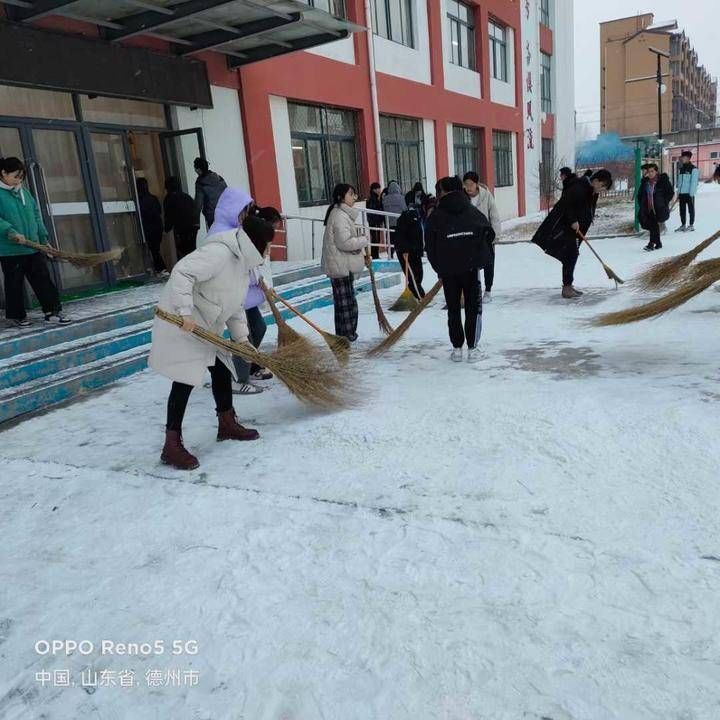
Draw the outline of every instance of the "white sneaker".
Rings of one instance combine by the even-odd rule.
[[[687,230],[686,226],[685,225],[681,225],[675,229],[675,232],[686,232]]]
[[[63,325],[71,323],[72,319],[64,315],[60,312],[61,313],[53,313],[45,315],[45,322],[50,323],[55,323]]]
[[[473,363],[478,361],[480,359],[480,355],[479,351],[477,347],[473,348],[468,348],[466,361],[469,363]]]
[[[693,232],[695,231],[694,225],[690,225],[688,228],[688,231]]]
[[[263,388],[253,384],[249,383],[241,383],[233,382],[232,386],[232,390],[233,394],[244,395],[251,395],[258,394],[263,392]]]
[[[463,353],[462,348],[454,348],[451,353],[450,357],[451,361],[456,362],[462,362],[463,358]]]
[[[492,296],[491,291],[487,290],[483,293],[483,297],[482,301],[484,304],[493,302],[492,301]]]

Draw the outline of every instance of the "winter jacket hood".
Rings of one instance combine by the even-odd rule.
[[[470,201],[466,194],[458,191],[447,194],[440,199],[436,208],[427,220],[426,235],[426,246],[428,259],[439,276],[460,274],[484,267],[490,256],[490,249],[494,236],[494,232],[487,219]]]
[[[208,231],[208,237],[217,234],[237,229],[239,225],[238,218],[241,212],[254,202],[252,198],[247,192],[240,188],[228,187],[220,194],[215,210],[214,221]]]
[[[244,307],[251,271],[261,263],[262,258],[244,231],[240,229],[214,235],[200,248],[181,259],[173,268],[171,275],[160,296],[159,307],[169,312],[180,315],[191,315],[198,325],[218,335],[223,335],[226,325],[234,342],[245,342],[248,333]],[[156,317],[153,324],[152,341],[149,363],[152,368],[174,381],[196,386],[202,383],[207,367],[212,366],[218,357],[236,377],[231,355]]]
[[[395,213],[399,215],[407,209],[404,197],[399,185],[396,181],[391,181],[388,186],[387,193],[382,197],[383,211],[388,212]],[[394,228],[398,219],[392,216],[389,220],[389,227]]]
[[[36,250],[18,244],[11,237],[17,235],[22,235],[27,239],[33,242],[47,244],[48,234],[36,202],[31,193],[21,185],[12,187],[3,184],[0,188],[0,256],[13,256],[34,254]]]
[[[323,237],[322,266],[323,271],[332,279],[348,277],[351,273],[356,274],[362,272],[364,265],[363,249],[367,246],[368,240],[363,227],[356,224],[359,214],[358,210],[343,204],[338,207],[334,207],[329,214]]]

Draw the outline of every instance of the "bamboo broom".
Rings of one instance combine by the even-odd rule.
[[[418,303],[418,304],[408,315],[398,327],[387,337],[368,351],[368,356],[375,357],[383,354],[396,344],[420,314],[430,303],[442,287],[442,281],[438,280],[435,284]]]
[[[607,277],[615,282],[615,286],[617,290],[618,284],[624,284],[624,281],[606,264],[588,241],[586,237],[578,230],[576,233],[579,239],[586,244],[596,258],[601,264],[606,273]]]
[[[649,291],[668,288],[681,278],[683,274],[696,257],[720,237],[720,230],[692,249],[680,255],[675,256],[651,266],[632,280],[633,287],[643,291]]]
[[[271,295],[264,282],[260,280],[259,285],[264,294],[276,323],[278,330],[278,348],[296,344],[302,345],[307,353],[312,353],[317,350],[310,341],[291,327],[282,316],[275,304]]]
[[[408,254],[406,253],[403,255],[405,263],[405,287],[401,294],[395,302],[389,309],[391,311],[411,311],[418,303],[417,299],[410,289],[409,284],[409,267]]]
[[[373,299],[380,330],[387,335],[389,335],[393,332],[393,328],[390,324],[385,315],[382,308],[379,297],[370,253],[366,252],[366,264],[370,276]]]
[[[720,279],[720,268],[713,272],[709,272],[694,280],[688,280],[677,289],[653,301],[617,312],[608,313],[597,316],[589,321],[590,326],[601,327],[627,324],[659,316],[676,308],[703,292]]]
[[[687,273],[687,278],[691,280],[695,280],[699,279],[705,275],[710,273],[714,273],[720,271],[720,258],[715,258],[700,262],[690,266]]]
[[[17,243],[48,255],[55,259],[70,263],[79,268],[90,268],[108,262],[118,261],[124,252],[125,248],[115,248],[109,251],[101,253],[70,253],[62,251],[52,246],[34,242],[26,239],[21,240],[15,239]]]
[[[267,368],[276,375],[297,398],[306,404],[330,410],[345,408],[354,404],[358,396],[355,380],[335,363],[328,364],[316,353],[308,354],[299,343],[284,346],[273,353],[261,353],[248,343],[239,344],[223,338],[199,326],[191,332],[194,336],[226,352],[231,353],[247,361]],[[156,308],[155,312],[158,317],[181,328],[184,321],[181,317]]]
[[[349,356],[350,342],[347,338],[333,334],[322,329],[281,296],[273,290],[266,290],[267,293],[272,293],[273,297],[281,303],[297,316],[304,321],[313,329],[321,335],[326,343],[337,359],[343,363],[347,362]]]

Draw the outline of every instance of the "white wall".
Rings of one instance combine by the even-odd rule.
[[[426,84],[431,84],[431,74],[428,21],[426,0],[412,0],[414,43],[415,48],[410,48],[377,35],[373,35],[376,71]]]
[[[525,184],[526,212],[530,214],[538,212],[540,208],[540,199],[539,166],[541,158],[541,107],[539,21],[539,3],[532,3],[528,19],[525,12],[521,13],[521,39],[523,50],[522,56],[523,100],[522,110],[524,119],[525,134],[522,139],[525,149]],[[525,81],[528,71],[532,75],[532,92],[528,91]],[[534,148],[528,147],[528,130],[532,130]],[[528,102],[532,103],[532,118],[528,117],[527,106]],[[530,63],[527,62],[527,42],[530,47]]]
[[[211,86],[213,108],[192,110],[184,107],[173,108],[174,127],[179,130],[189,129],[198,127],[202,129],[207,158],[212,170],[218,172],[226,181],[228,185],[248,189],[250,184],[245,150],[242,120],[238,92],[233,89]],[[193,195],[196,176],[192,166],[193,160],[197,155],[197,146],[193,137],[188,137],[181,142],[182,164],[185,169],[185,182],[189,193]],[[202,239],[207,231],[202,220],[198,239]]]
[[[502,220],[518,217],[518,158],[517,149],[518,137],[516,133],[512,133],[512,139],[513,161],[513,185],[505,187],[496,188],[494,192],[496,203]]]
[[[355,64],[355,50],[353,37],[351,34],[349,37],[309,49],[305,52],[311,53],[349,64]]]
[[[508,82],[504,82],[496,79],[490,76],[490,89],[491,101],[500,104],[511,106],[515,107],[515,33],[511,28],[507,28],[507,40]],[[492,67],[492,54],[488,57],[489,67]],[[525,12],[521,14],[525,19]],[[490,53],[493,51],[490,45]]]
[[[446,126],[447,136],[448,158],[449,175],[451,176],[455,174],[454,148],[453,125],[452,123],[447,123]]]
[[[563,165],[574,167],[575,163],[576,137],[575,114],[574,51],[573,3],[563,0],[556,0],[551,5],[551,18],[553,18],[554,40],[553,73],[553,106],[555,117],[555,137],[556,159]],[[557,2],[562,4],[556,7]]]
[[[441,0],[442,33],[443,45],[444,85],[447,90],[476,98],[481,98],[481,85],[479,73],[453,64],[450,60],[452,56],[451,47],[451,40],[449,24],[447,17],[447,0]]]

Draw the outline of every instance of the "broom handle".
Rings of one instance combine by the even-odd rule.
[[[405,262],[405,281],[406,285],[405,286],[407,290],[409,287],[409,279],[408,275],[409,263],[409,254],[407,253],[403,253],[403,257]]]
[[[288,308],[293,313],[298,317],[305,321],[308,325],[319,333],[323,334],[324,331],[281,296],[273,289],[269,289],[268,292],[272,294],[273,297]]]
[[[597,259],[604,265],[606,264],[604,262],[588,241],[586,237],[582,233],[581,231],[577,230],[576,234],[580,241],[585,243]]]
[[[259,279],[259,286],[263,292],[270,308],[272,314],[278,326],[284,321],[270,294],[270,292],[262,279]]]

